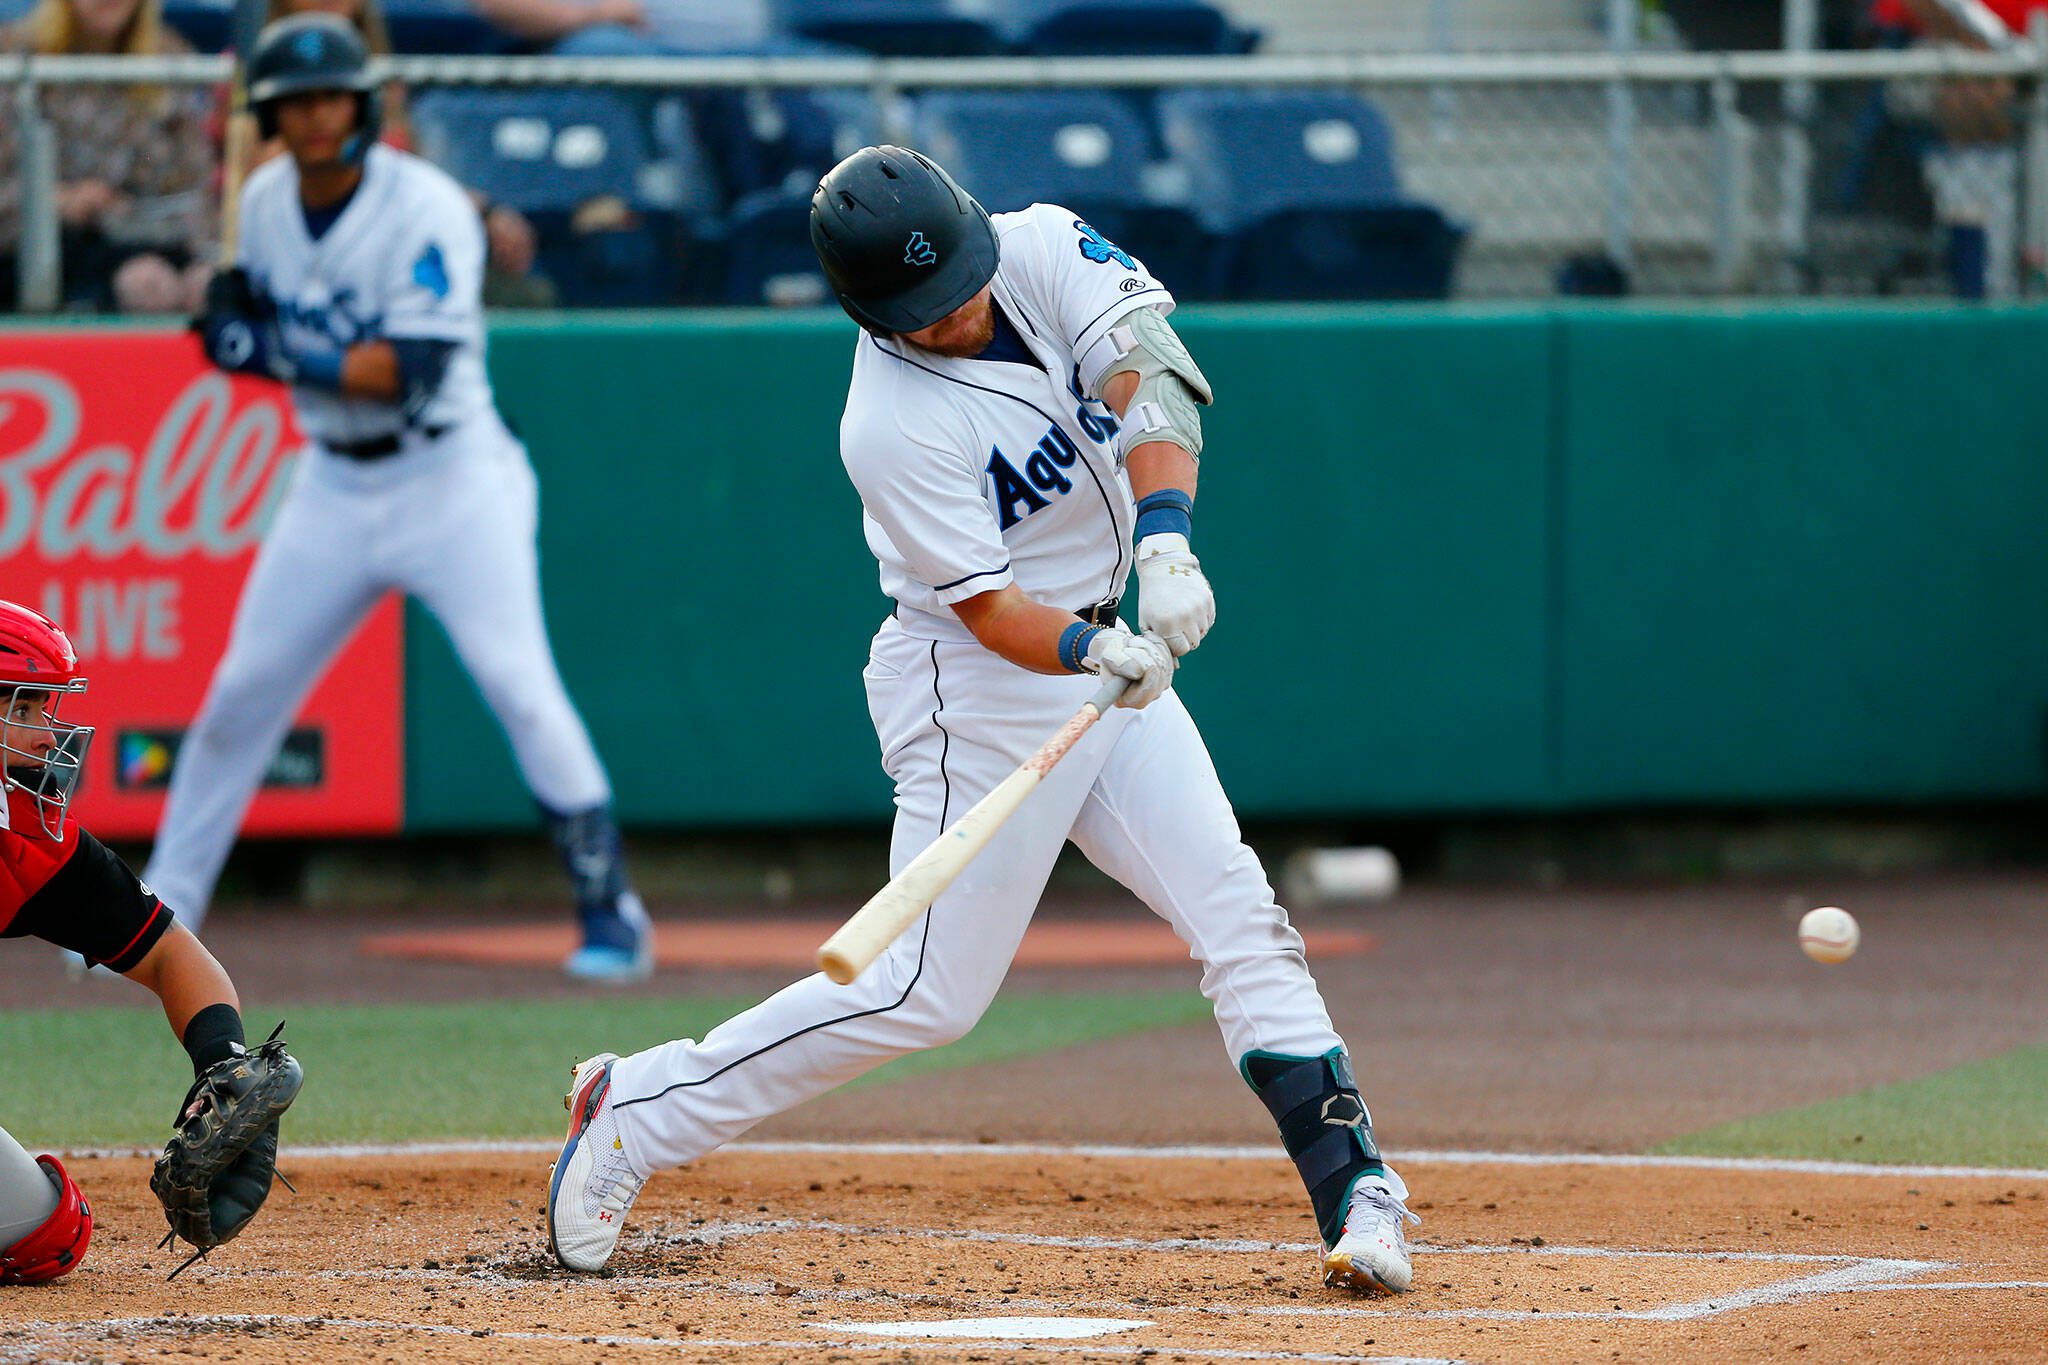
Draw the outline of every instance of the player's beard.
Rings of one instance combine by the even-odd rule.
[[[921,348],[943,356],[958,358],[972,358],[982,353],[992,343],[995,333],[995,317],[993,304],[991,300],[973,319],[971,326],[964,323],[962,327],[937,338],[919,344]]]

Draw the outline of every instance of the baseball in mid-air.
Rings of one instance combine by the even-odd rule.
[[[1860,942],[1860,929],[1854,917],[1844,909],[1829,906],[1808,910],[1801,919],[1799,926],[1799,945],[1808,957],[1823,964],[1833,964],[1845,961],[1855,953]]]

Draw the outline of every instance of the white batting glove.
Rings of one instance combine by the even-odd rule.
[[[1213,591],[1189,545],[1187,537],[1177,532],[1160,532],[1145,536],[1137,545],[1137,569],[1140,587],[1140,624],[1142,631],[1159,636],[1176,657],[1189,653],[1199,645],[1216,620],[1216,606]]]
[[[1169,688],[1176,665],[1176,659],[1163,642],[1150,634],[1134,635],[1120,625],[1103,629],[1091,638],[1081,665],[1090,672],[1128,678],[1131,684],[1118,699],[1117,706],[1141,709],[1159,698]]]

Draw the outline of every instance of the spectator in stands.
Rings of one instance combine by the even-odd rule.
[[[772,32],[767,0],[583,0],[476,0],[477,10],[486,19],[532,48],[579,56],[641,56],[720,52],[760,51],[771,42]]]
[[[2019,274],[2019,154],[2015,113],[2018,94],[2012,82],[2002,79],[1964,79],[1934,83],[1894,81],[1886,91],[1886,107],[1900,123],[1930,127],[1932,134],[1920,159],[1938,219],[1950,234],[1950,262],[1959,293],[2005,299],[2017,294]],[[1882,42],[1893,45],[1934,43],[1988,48],[1986,38],[1956,17],[1940,0],[1874,0],[1868,15]],[[2015,36],[2025,36],[2035,12],[2048,12],[2048,0],[1983,0],[1987,10]]]
[[[204,287],[203,270],[187,270],[207,255],[214,233],[215,144],[207,135],[207,99],[203,92],[141,85],[112,90],[103,87],[52,86],[41,90],[41,111],[55,133],[64,297],[68,304],[128,311],[191,311]],[[0,51],[48,54],[182,54],[191,49],[162,22],[161,0],[41,0],[27,16],[0,31]],[[11,116],[0,120],[0,306],[14,307],[17,261],[23,233],[19,134]]]

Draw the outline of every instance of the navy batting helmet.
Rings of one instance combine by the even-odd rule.
[[[880,335],[915,332],[936,323],[968,301],[995,275],[999,247],[988,213],[941,168],[916,151],[885,145],[863,148],[837,165],[822,180],[812,198],[810,225],[812,243],[827,278],[844,310],[863,327]]]
[[[355,161],[376,141],[381,120],[381,100],[368,68],[368,52],[361,36],[349,22],[330,13],[306,12],[282,19],[263,27],[248,63],[248,103],[256,114],[260,133],[267,139],[277,135],[275,103],[291,95],[320,91],[355,92],[359,105],[358,130],[343,148],[344,160]]]

